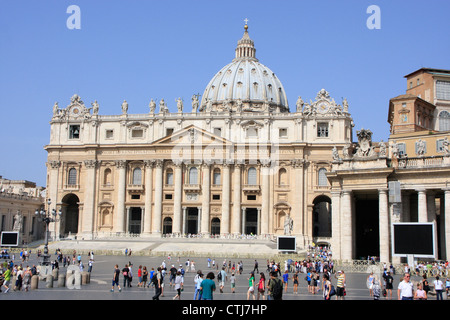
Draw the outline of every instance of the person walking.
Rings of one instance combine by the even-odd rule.
[[[294,273],[292,278],[293,282],[293,292],[294,294],[298,294],[298,283],[299,285],[298,271]]]
[[[327,273],[325,273],[323,274],[322,285],[322,291],[324,300],[330,300],[331,286],[331,282]]]
[[[4,293],[8,293],[10,289],[11,273],[11,268],[9,265],[4,273],[3,272],[4,281],[2,286],[6,289]]]
[[[392,300],[392,292],[394,279],[392,276],[390,271],[388,271],[386,272],[385,281],[386,299],[390,300],[391,298]]]
[[[155,295],[151,298],[154,300],[159,300],[159,296],[161,295],[161,267],[158,267],[156,272],[153,275],[152,280],[151,280],[155,288]]]
[[[225,284],[226,283],[224,282],[228,280],[227,278],[227,274],[225,270],[225,267],[222,267],[222,270],[218,272],[219,287],[220,293],[223,293],[223,289]]]
[[[203,280],[203,275],[200,269],[197,273],[197,274],[194,279],[194,284],[195,288],[193,301],[194,300],[201,300],[202,297],[201,284]]]
[[[236,278],[234,273],[232,273],[230,279],[230,281],[231,293],[235,293],[236,282]]]
[[[173,298],[173,300],[177,300],[176,299],[180,300],[181,298],[181,292],[183,289],[183,277],[180,271],[177,271],[176,277],[175,280],[175,287],[174,287],[177,292],[177,293]]]
[[[343,270],[339,270],[337,276],[335,274],[336,280],[337,278],[336,293],[336,300],[344,300],[345,292],[346,281],[346,277],[344,272]]]
[[[255,277],[253,271],[250,273],[250,277],[248,278],[249,284],[249,286],[247,294],[247,300],[250,300],[250,296],[251,294],[253,296],[253,300],[255,300],[254,289],[255,281]]]
[[[263,272],[261,272],[260,275],[260,279],[258,283],[258,287],[257,298],[257,300],[259,300],[261,295],[263,301],[264,299],[265,301],[265,276]]]
[[[436,299],[439,300],[443,300],[443,294],[442,296],[443,288],[444,286],[442,281],[439,278],[439,276],[436,276],[436,280],[433,281],[436,294]]]
[[[274,271],[271,273],[271,277],[268,290],[270,293],[271,300],[282,300],[283,289],[283,285],[281,280],[277,278],[277,273],[278,272]]]
[[[120,270],[117,264],[116,264],[114,268],[113,276],[112,281],[112,285],[111,292],[114,292],[114,289],[117,284],[117,286],[120,293],[122,289],[119,284],[119,280]]]
[[[202,281],[201,286],[200,285],[202,292],[202,300],[213,300],[213,292],[214,292],[216,288],[214,280],[215,276],[213,272],[209,272],[206,277],[206,279]]]
[[[410,280],[410,275],[409,273],[405,273],[403,279],[399,284],[397,292],[398,296],[398,300],[413,300],[414,292],[413,284]]]
[[[127,263],[124,268],[122,270],[122,274],[124,278],[123,283],[123,287],[126,288],[130,286],[130,285],[129,275],[130,271]]]
[[[287,292],[288,284],[289,277],[288,270],[285,270],[285,274],[284,272],[283,277],[284,291],[285,293]]]
[[[423,289],[423,285],[420,281],[417,285],[417,291],[415,291],[414,296],[414,300],[427,300],[427,292]]]

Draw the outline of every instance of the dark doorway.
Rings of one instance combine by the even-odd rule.
[[[379,205],[378,199],[357,199],[355,201],[355,209],[356,237],[354,240],[356,245],[354,246],[355,250],[356,259],[367,259],[368,256],[374,256],[379,257]]]
[[[313,209],[313,237],[332,237],[332,230],[331,226],[332,222],[331,211],[331,199],[326,196],[320,196],[315,198],[313,202],[314,206]]]
[[[79,198],[74,194],[67,194],[62,200],[62,216],[60,222],[60,232],[61,236],[65,237],[69,235],[69,234],[73,235],[78,233],[79,209]]]
[[[186,230],[187,234],[197,234],[198,232],[198,208],[194,207],[191,207],[187,208],[187,213],[186,220],[187,218],[186,225]]]
[[[142,211],[143,210],[139,207],[133,207],[130,209],[129,216],[129,223],[128,232],[131,234],[140,234],[141,232]]]
[[[220,235],[220,219],[218,218],[213,218],[211,221],[211,234],[214,235]]]
[[[258,231],[258,210],[255,208],[247,208],[246,211],[245,224],[244,233],[247,234],[251,234],[256,235]]]
[[[165,217],[163,221],[163,234],[171,234],[172,232],[172,219],[169,217]]]

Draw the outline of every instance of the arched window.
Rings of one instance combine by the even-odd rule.
[[[173,185],[173,170],[170,168],[168,168],[166,172],[166,184],[169,185]]]
[[[450,113],[446,111],[441,111],[439,114],[439,131],[450,131]]]
[[[327,186],[328,182],[327,181],[326,173],[328,171],[324,168],[320,168],[318,172],[318,186]]]
[[[133,171],[132,184],[135,185],[141,185],[142,183],[142,170],[139,168],[135,168]]]
[[[106,186],[108,186],[112,184],[112,173],[110,168],[106,168],[104,171],[104,177],[103,184]]]
[[[215,168],[213,172],[213,185],[220,185],[221,183],[221,172],[219,168]]]
[[[198,184],[198,169],[195,167],[191,167],[189,171],[189,184]]]
[[[68,179],[68,185],[76,185],[77,183],[77,170],[75,168],[71,168],[70,170],[69,168]]]
[[[281,185],[285,185],[289,184],[287,182],[287,172],[285,168],[280,168],[279,173],[279,179],[278,184]]]
[[[256,168],[252,167],[251,166],[248,170],[247,183],[249,185],[256,185],[257,183],[257,179],[256,172],[257,174]]]

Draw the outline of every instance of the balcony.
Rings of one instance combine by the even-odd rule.
[[[201,189],[201,185],[199,184],[184,184],[183,188],[185,192],[199,192]]]
[[[243,184],[243,189],[244,193],[249,194],[256,194],[260,192],[260,185],[256,184],[254,185],[245,184],[244,186]]]

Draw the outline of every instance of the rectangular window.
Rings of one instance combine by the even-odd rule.
[[[143,130],[141,129],[133,129],[132,132],[132,138],[142,138],[143,136]]]
[[[285,138],[289,135],[287,133],[287,128],[280,128],[279,131],[279,137],[281,138]]]
[[[105,135],[106,139],[113,139],[114,137],[114,130],[110,129],[108,129],[107,128],[106,133]]]
[[[436,81],[436,95],[437,99],[444,100],[450,100],[450,81],[443,81],[440,80]]]
[[[318,123],[317,128],[317,136],[320,137],[328,137],[328,123]]]
[[[397,145],[400,157],[401,156],[406,156],[406,144],[404,143],[398,143]]]
[[[443,151],[443,145],[444,139],[438,139],[436,142],[436,152],[438,153],[442,153]]]
[[[258,130],[255,128],[248,128],[247,131],[247,138],[257,138],[258,136]]]
[[[174,131],[174,129],[172,128],[167,128],[166,131],[166,136],[172,135]]]
[[[256,195],[248,195],[247,198],[247,200],[256,200]]]
[[[165,194],[165,200],[172,200],[172,194]]]
[[[213,194],[212,197],[213,200],[220,200],[220,194]]]
[[[221,133],[222,129],[220,128],[214,128],[214,133],[215,135],[221,137],[222,135],[222,131]]]
[[[80,137],[80,125],[70,125],[69,130],[69,139],[79,139]]]
[[[132,194],[131,197],[131,199],[135,200],[139,200],[140,199],[140,195],[138,194]]]

